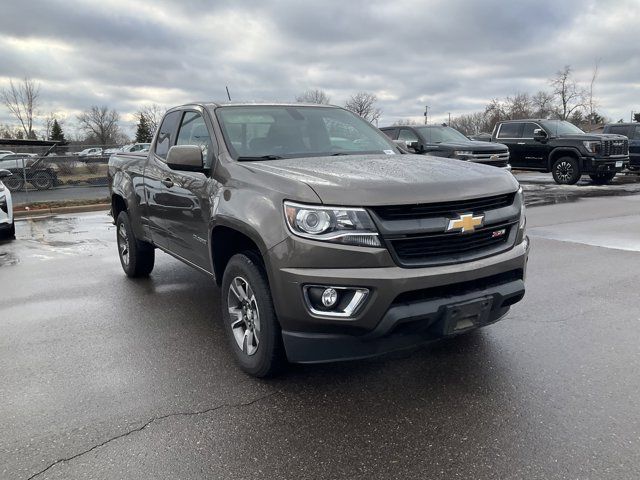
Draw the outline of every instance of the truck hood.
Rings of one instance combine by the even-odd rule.
[[[304,182],[315,191],[323,203],[350,206],[372,206],[453,201],[510,193],[518,189],[518,183],[510,173],[494,167],[459,160],[410,154],[402,155],[355,155],[288,159],[243,163],[250,169],[272,174],[293,181]]]
[[[480,141],[471,140],[466,142],[462,141],[458,142],[443,142],[437,145],[444,147],[451,148],[456,150],[489,151],[497,151],[501,150],[508,151],[508,146],[498,143],[491,143]]]
[[[592,141],[615,140],[626,140],[626,136],[615,134],[599,134],[587,133],[583,135],[561,135],[553,138],[566,140],[587,141]]]

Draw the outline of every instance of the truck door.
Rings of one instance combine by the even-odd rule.
[[[175,145],[195,145],[202,148],[205,172],[178,171],[167,167],[162,183],[158,204],[163,208],[163,220],[166,237],[166,248],[172,253],[207,271],[211,271],[209,252],[209,221],[212,209],[211,200],[215,195],[216,184],[210,175],[215,152],[212,131],[205,121],[204,112],[193,110],[186,110],[181,119],[176,138]]]
[[[510,163],[514,168],[522,167],[526,167],[524,143],[522,137],[523,123],[519,122],[512,123],[506,123],[500,124],[496,137],[496,142],[505,144],[509,148],[510,158]]]
[[[167,214],[167,208],[166,189],[163,183],[169,176],[171,171],[166,164],[166,159],[169,148],[174,145],[180,120],[182,115],[182,111],[174,111],[165,115],[159,130],[156,141],[148,156],[148,161],[144,171],[144,193],[147,210],[149,233],[154,244],[162,248],[168,248],[168,238],[165,226],[165,218]]]
[[[542,129],[542,127],[536,123],[528,122],[523,125],[522,137],[518,144],[519,149],[522,151],[523,161],[523,167],[539,169],[543,170],[547,168],[547,160],[549,147],[547,143],[534,140],[534,130],[538,129]]]
[[[630,163],[632,167],[636,169],[640,168],[640,124],[632,127],[632,130],[629,135],[629,145]]]

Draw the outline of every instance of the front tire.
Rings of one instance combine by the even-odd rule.
[[[552,168],[552,174],[556,183],[560,185],[575,185],[582,175],[578,161],[572,157],[560,157],[554,164]]]
[[[13,175],[3,180],[3,182],[8,189],[13,192],[20,191],[24,189],[24,182],[23,178],[16,173],[13,174]]]
[[[609,183],[616,176],[616,172],[606,172],[608,173],[591,174],[589,175],[592,181],[595,185],[605,185]]]
[[[123,270],[127,276],[132,278],[147,277],[153,269],[155,258],[155,251],[153,245],[137,239],[132,229],[131,224],[126,211],[122,211],[118,216],[116,223],[116,230],[118,250],[120,260]]]
[[[15,238],[15,222],[13,222],[9,228],[10,229],[6,229],[6,231],[2,231],[0,234],[0,239],[10,240]]]
[[[229,261],[223,275],[222,286],[222,316],[232,352],[238,364],[243,371],[253,376],[262,378],[276,374],[285,364],[285,358],[281,330],[277,320],[265,271],[256,254],[235,254]]]

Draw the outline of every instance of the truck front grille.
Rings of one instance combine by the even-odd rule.
[[[629,149],[628,140],[605,140],[603,143],[603,156],[622,155],[629,155]]]
[[[475,157],[471,160],[476,163],[481,163],[498,167],[505,167],[509,164],[509,160],[510,156],[508,151],[498,150],[496,151],[473,151],[473,156]]]
[[[501,208],[511,205],[514,201],[515,193],[513,193],[476,199],[459,201],[424,204],[419,204],[401,205],[377,207],[371,208],[381,220],[406,220],[456,216],[458,213],[479,213],[489,210]]]
[[[393,239],[388,241],[400,264],[404,266],[411,266],[454,263],[465,260],[472,260],[464,257],[471,256],[475,259],[495,253],[504,249],[505,245],[515,240],[511,234],[514,227],[513,223],[506,225],[495,225],[487,227],[470,234],[450,233]]]
[[[396,263],[401,267],[410,268],[451,264],[477,260],[506,251],[514,246],[518,233],[518,223],[521,210],[520,199],[513,193],[450,202],[374,207],[370,208],[370,212],[381,233],[382,240]],[[470,213],[484,216],[485,225],[472,232],[447,232],[447,226],[451,220]]]

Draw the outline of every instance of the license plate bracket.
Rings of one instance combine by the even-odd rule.
[[[445,307],[445,312],[442,324],[442,333],[444,336],[453,335],[475,328],[488,321],[493,302],[493,296],[488,296],[464,302],[449,305]]]

